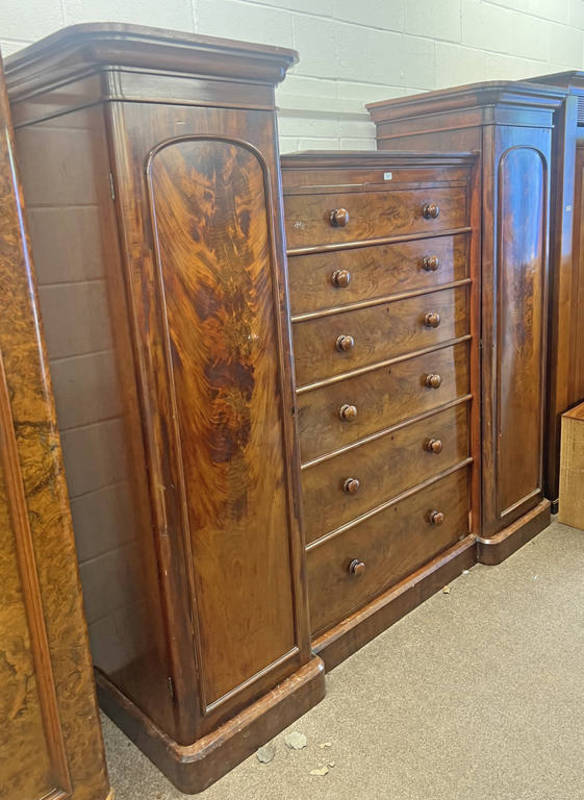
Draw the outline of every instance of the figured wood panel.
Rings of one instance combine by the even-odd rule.
[[[466,402],[398,429],[303,470],[302,477],[304,517],[306,541],[310,542],[406,490],[454,466],[469,456],[469,410]],[[348,478],[358,479],[359,483],[358,491],[352,495],[343,489]],[[442,446],[439,453],[430,452],[425,446],[429,439],[439,440]]]
[[[452,229],[468,225],[467,188],[463,185],[450,187],[436,186],[420,189],[386,191],[299,195],[286,195],[284,201],[287,244],[290,249],[365,240],[409,233],[433,233],[441,230]],[[334,227],[330,221],[331,210],[344,207],[349,213],[349,223],[343,227]],[[426,203],[436,203],[441,210],[437,219],[426,219],[422,213]]]
[[[497,404],[496,409],[497,451],[496,457],[497,511],[501,517],[539,491],[542,484],[542,432],[545,384],[545,317],[547,193],[547,169],[541,153],[534,148],[517,146],[503,152],[498,165],[498,277],[497,304]]]
[[[53,402],[39,316],[34,274],[24,220],[24,206],[17,172],[10,118],[0,61],[0,286],[0,516],[0,795],[8,800],[55,800],[71,796],[75,800],[102,800],[109,793],[74,549],[74,545]]]
[[[428,487],[398,502],[363,522],[317,545],[307,553],[310,614],[313,635],[317,635],[365,604],[370,599],[415,570],[435,555],[468,533],[468,513],[470,501],[468,470],[464,467]],[[435,509],[445,514],[443,525],[430,525],[428,514]],[[358,559],[366,565],[362,575],[351,574],[348,567],[353,559]]]
[[[19,800],[23,798],[68,797],[71,790],[62,731],[58,717],[57,701],[46,632],[42,619],[42,604],[38,582],[36,578],[32,543],[26,517],[26,502],[18,462],[3,366],[0,355],[0,560],[0,742],[0,796],[6,800]]]
[[[386,245],[369,246],[325,253],[291,256],[288,261],[291,306],[292,314],[303,314],[365,301],[413,290],[421,291],[468,277],[469,257],[467,235],[462,234],[455,236],[446,236]],[[336,287],[330,279],[336,270],[347,270],[350,274],[350,284],[345,287]],[[424,257],[437,257],[439,264],[437,271],[428,271],[423,268]]]
[[[278,346],[274,306],[274,277],[264,169],[256,152],[236,142],[195,138],[175,141],[154,152],[148,169],[161,295],[171,374],[171,393],[176,412],[176,430],[185,513],[183,521],[192,543],[204,703],[208,707],[296,648],[289,546],[289,531]]]
[[[301,386],[409,352],[425,349],[470,333],[469,294],[466,285],[405,299],[297,323],[293,324],[293,335],[297,384]],[[351,337],[354,346],[342,351],[337,345],[339,337]],[[438,314],[438,327],[426,324],[426,314]]]
[[[417,356],[324,386],[300,394],[298,400],[299,429],[302,461],[306,462],[411,417],[450,402],[469,393],[469,374],[468,343],[459,344]],[[344,421],[339,416],[339,410],[343,404],[354,404],[359,412],[353,421]],[[431,373],[440,375],[442,382],[436,390],[425,385],[426,377]]]

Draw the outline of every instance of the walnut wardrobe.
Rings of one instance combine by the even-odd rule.
[[[527,126],[513,125],[514,106],[504,103],[495,128],[468,123],[480,133],[426,153],[307,153],[278,157],[274,88],[297,57],[293,51],[127,25],[101,24],[68,28],[16,54],[8,62],[7,75],[30,223],[100,700],[106,710],[183,792],[199,792],[323,697],[325,672],[476,561],[496,564],[547,524],[550,512],[542,482],[546,371],[551,119],[562,92],[548,89]],[[497,197],[498,268],[482,220]],[[486,153],[501,163],[496,188],[486,189]]]
[[[39,323],[39,309],[15,154],[11,119],[0,57],[0,359],[0,796],[5,800],[111,800],[105,764],[69,506],[43,336]]]
[[[549,256],[546,404],[543,444],[543,492],[557,510],[561,413],[584,399],[584,349],[574,331],[581,329],[584,304],[584,258],[582,252],[582,204],[584,148],[584,72],[566,72],[535,77],[524,81],[496,81],[449,88],[414,96],[370,104],[368,108],[377,128],[378,146],[383,150],[408,148],[420,152],[457,148],[472,148],[481,153],[483,194],[483,260],[498,274],[507,272],[502,251],[505,247],[506,233],[501,223],[500,191],[503,184],[515,180],[510,168],[518,165],[518,157],[532,160],[534,174],[544,171],[549,181],[549,198],[543,195],[544,210],[550,219]],[[522,251],[524,260],[532,259],[530,249],[538,235],[532,199],[541,195],[541,186],[526,185],[518,174],[513,192],[524,209]],[[526,430],[521,443],[517,440],[516,460],[530,448],[539,453],[542,448],[533,425],[530,433]],[[525,384],[516,383],[515,391],[518,395],[526,390]]]

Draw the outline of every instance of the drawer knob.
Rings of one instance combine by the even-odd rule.
[[[431,373],[426,376],[425,381],[425,385],[430,388],[437,389],[439,388],[442,382],[441,376],[439,374]]]
[[[350,575],[354,576],[358,576],[362,575],[365,571],[366,567],[365,563],[360,560],[355,558],[350,563],[348,569]]]
[[[355,343],[354,337],[350,335],[339,335],[336,341],[336,349],[342,352],[346,352],[350,350],[354,347]]]
[[[428,520],[431,525],[438,526],[442,525],[445,519],[445,514],[438,510],[433,510],[428,513]]]
[[[427,256],[423,258],[422,266],[424,270],[429,271],[434,271],[438,270],[440,264],[438,256]]]
[[[349,213],[347,209],[343,208],[338,208],[331,211],[329,215],[330,224],[334,227],[344,227],[348,224],[349,220]]]
[[[331,281],[334,287],[343,288],[347,287],[350,283],[351,279],[351,275],[350,271],[342,269],[338,269],[333,272],[331,276]]]
[[[426,327],[437,328],[440,324],[440,314],[437,312],[427,312],[424,317],[424,324]]]
[[[347,478],[343,484],[343,489],[345,493],[352,494],[356,494],[360,487],[360,481],[356,478]]]
[[[430,453],[439,454],[441,453],[443,448],[443,444],[440,439],[432,438],[428,438],[424,443],[424,449]]]
[[[339,416],[341,420],[346,421],[353,421],[357,416],[358,411],[356,406],[351,404],[343,404],[339,410]]]
[[[423,207],[423,215],[425,219],[435,219],[439,216],[440,210],[438,205],[434,203],[426,203]]]

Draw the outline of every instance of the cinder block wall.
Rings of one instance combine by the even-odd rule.
[[[80,22],[106,20],[145,24],[297,48],[302,59],[279,88],[281,151],[311,148],[375,148],[374,132],[363,103],[462,83],[501,78],[514,79],[584,66],[584,0],[0,0],[0,46],[6,55],[60,27]]]

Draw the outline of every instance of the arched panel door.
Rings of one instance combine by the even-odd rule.
[[[187,137],[165,143],[151,154],[147,169],[165,345],[177,464],[170,466],[178,483],[184,538],[190,546],[203,714],[210,712],[239,690],[261,676],[270,667],[297,654],[290,548],[291,522],[283,425],[284,410],[280,374],[280,350],[276,312],[277,285],[266,171],[258,152],[244,143],[226,139]]]

